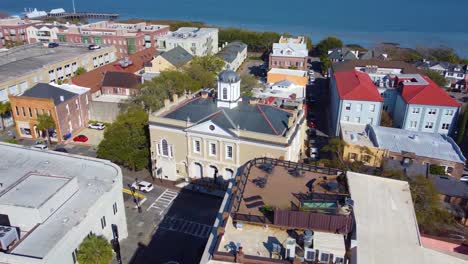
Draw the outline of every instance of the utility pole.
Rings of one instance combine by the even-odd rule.
[[[72,0],[73,9],[73,13],[76,13],[75,6],[75,0]]]

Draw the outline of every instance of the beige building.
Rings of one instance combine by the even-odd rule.
[[[184,66],[190,62],[193,58],[193,56],[183,48],[178,46],[166,52],[155,55],[154,59],[151,62],[145,63],[145,73],[158,73],[171,70],[176,70]]]
[[[151,150],[154,174],[159,177],[173,181],[182,178],[209,178],[229,180],[237,173],[238,168],[251,159],[258,157],[267,157],[297,161],[303,151],[306,126],[306,120],[301,104],[294,111],[287,111],[272,105],[263,105],[254,100],[242,101],[240,94],[240,76],[231,70],[226,70],[219,74],[217,92],[202,91],[197,96],[185,95],[181,98],[175,95],[172,102],[166,100],[164,108],[150,115],[149,119],[150,125]]]
[[[82,67],[88,71],[114,61],[115,59],[115,47],[103,47],[97,50],[89,50],[86,45],[76,44],[62,44],[58,47],[52,48],[45,47],[40,43],[36,43],[13,48],[5,52],[0,53],[0,102],[8,100],[8,95],[17,95],[22,93],[33,86],[38,83],[44,83],[62,81],[73,76],[78,67]]]

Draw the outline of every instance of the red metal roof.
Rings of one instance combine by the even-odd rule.
[[[429,84],[413,85],[406,85],[402,82],[403,87],[401,93],[404,100],[409,104],[433,105],[442,106],[446,106],[459,107],[461,103],[459,103],[448,95],[445,90],[441,88],[428,77],[426,76],[422,76]]]
[[[354,70],[349,71],[335,72],[334,75],[336,81],[336,85],[340,99],[345,100],[372,101],[382,102],[383,100],[378,91],[375,85],[367,74]]]

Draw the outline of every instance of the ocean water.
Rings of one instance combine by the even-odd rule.
[[[156,19],[171,19],[201,21],[214,25],[239,27],[256,30],[286,32],[293,34],[305,34],[310,36],[315,43],[326,36],[331,35],[339,37],[347,43],[354,43],[369,47],[381,42],[395,42],[408,47],[414,47],[420,45],[433,47],[440,46],[447,46],[453,48],[462,56],[468,57],[468,16],[463,14],[468,10],[468,0],[356,0],[352,1],[348,0],[255,0],[172,0],[168,1],[154,0],[75,0],[76,11],[91,11],[114,12],[119,13],[121,19],[133,18]],[[48,10],[61,7],[68,11],[72,11],[72,0],[0,0],[0,12],[6,12],[10,14],[20,14],[26,8],[38,8],[38,10]]]

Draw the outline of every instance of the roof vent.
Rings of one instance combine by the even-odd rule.
[[[410,138],[416,141],[418,140],[419,136],[415,134],[414,134],[410,136]]]

